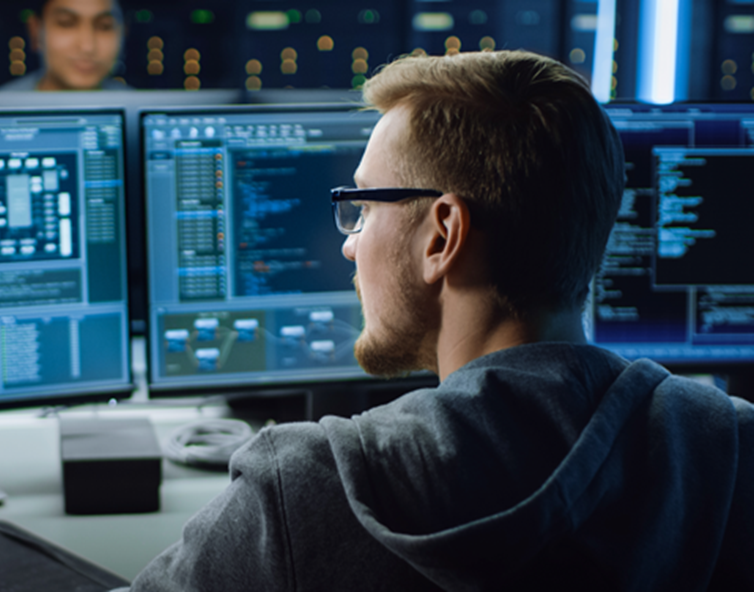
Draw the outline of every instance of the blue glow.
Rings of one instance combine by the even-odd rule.
[[[641,100],[655,104],[670,104],[676,99],[676,78],[678,43],[679,0],[643,0],[641,10],[641,30],[639,64],[638,96]]]
[[[592,75],[592,91],[596,99],[600,102],[605,103],[611,99],[615,29],[616,15],[616,0],[599,0],[597,11],[597,25],[595,38],[594,55]]]

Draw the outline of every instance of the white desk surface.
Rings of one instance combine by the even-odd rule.
[[[163,480],[160,491],[161,507],[159,512],[146,514],[71,516],[65,515],[59,449],[58,420],[54,417],[37,417],[38,411],[0,412],[0,488],[8,494],[5,504],[0,507],[0,519],[12,522],[76,553],[130,580],[155,556],[180,538],[183,526],[192,515],[225,488],[229,481],[229,475],[184,467],[163,459]],[[80,408],[60,413],[67,417],[85,417],[97,414],[103,417],[150,417],[161,443],[176,428],[200,419],[227,416],[226,409],[221,406],[206,407],[201,410],[191,406],[159,408],[144,405],[109,407],[105,405]]]

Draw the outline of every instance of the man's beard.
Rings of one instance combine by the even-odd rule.
[[[436,347],[432,344],[436,339],[437,331],[433,326],[433,319],[437,318],[432,312],[431,301],[418,285],[410,283],[407,268],[397,264],[397,285],[394,314],[380,320],[378,335],[366,325],[354,346],[354,354],[360,366],[369,374],[387,377],[401,376],[417,370],[428,370],[437,371]],[[353,280],[359,300],[362,298],[358,281],[358,273]]]

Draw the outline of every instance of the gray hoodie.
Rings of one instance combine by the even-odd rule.
[[[181,541],[160,555],[135,579],[131,591],[348,590],[659,590],[754,589],[754,406],[711,387],[672,375],[646,359],[632,364],[596,347],[565,344],[533,344],[502,351],[479,358],[447,377],[438,388],[418,391],[349,419],[326,417],[319,422],[282,425],[263,430],[231,459],[231,485],[187,524]]]

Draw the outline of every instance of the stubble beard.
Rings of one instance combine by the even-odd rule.
[[[357,361],[364,371],[374,376],[392,377],[403,376],[413,371],[424,370],[436,371],[437,360],[435,346],[437,330],[430,297],[419,286],[411,282],[408,270],[404,265],[396,264],[397,271],[395,297],[397,308],[391,318],[381,318],[378,334],[366,325],[354,346],[354,353]],[[356,273],[353,280],[360,302],[362,297]]]

